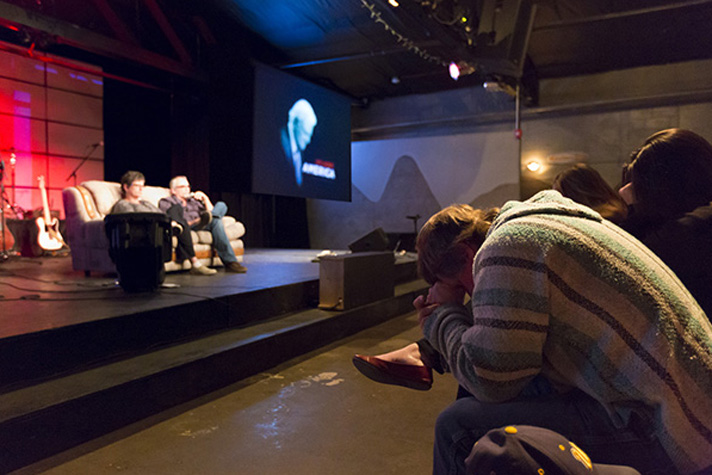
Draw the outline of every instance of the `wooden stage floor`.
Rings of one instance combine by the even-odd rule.
[[[185,272],[167,273],[164,284],[175,285],[175,288],[161,288],[156,292],[132,294],[124,292],[117,282],[117,276],[95,276],[85,277],[83,272],[72,270],[71,256],[29,258],[25,257],[13,257],[0,264],[0,339],[51,329],[180,305],[194,302],[317,280],[319,276],[319,264],[312,262],[319,250],[253,249],[246,251],[244,263],[249,268],[246,274],[227,273],[221,268],[213,276],[196,276]]]

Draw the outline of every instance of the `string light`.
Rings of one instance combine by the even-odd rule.
[[[386,31],[395,37],[396,42],[411,52],[416,54],[427,61],[445,66],[448,64],[441,58],[431,54],[415,45],[413,41],[402,35],[389,25],[381,16],[381,12],[377,11],[375,4],[370,4],[365,0],[361,0],[362,6],[369,10],[371,19],[376,23],[381,23]]]

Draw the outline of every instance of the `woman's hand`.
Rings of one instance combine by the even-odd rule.
[[[419,323],[422,329],[425,321],[439,305],[438,303],[434,303],[428,302],[428,299],[424,295],[420,295],[413,301],[413,305],[417,311]]]
[[[422,329],[426,320],[439,305],[446,303],[457,303],[462,304],[466,291],[460,286],[452,285],[437,281],[430,289],[427,298],[422,295],[417,298],[412,302],[418,313],[419,323]]]
[[[441,281],[438,281],[430,288],[427,300],[428,303],[436,303],[440,304],[447,303],[455,303],[462,304],[466,293],[464,288],[459,285],[447,284]]]

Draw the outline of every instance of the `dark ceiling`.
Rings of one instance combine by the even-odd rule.
[[[25,47],[91,60],[105,67],[107,61],[138,65],[198,80],[205,79],[207,50],[218,45],[316,82],[363,102],[388,97],[437,91],[479,84],[492,78],[515,85],[521,72],[525,89],[535,96],[537,80],[712,57],[712,0],[535,0],[531,15],[527,15],[529,0],[401,0],[397,8],[382,0],[10,0],[0,2],[0,39]],[[447,64],[453,61],[476,70],[454,82],[448,75]],[[519,61],[517,44],[523,45],[529,19],[532,19],[526,62]],[[491,28],[494,7],[499,8],[497,24],[513,30],[510,36]]]

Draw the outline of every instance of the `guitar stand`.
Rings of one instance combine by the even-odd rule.
[[[6,238],[7,223],[5,217],[5,207],[6,199],[5,194],[5,189],[3,181],[4,179],[4,168],[0,172],[0,224],[2,224],[2,251],[0,251],[0,262],[4,262],[8,260],[10,256],[10,254],[7,249]]]

